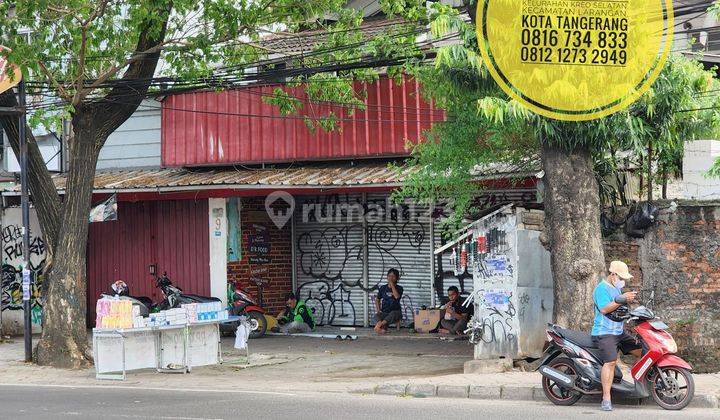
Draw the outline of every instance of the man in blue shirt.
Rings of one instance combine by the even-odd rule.
[[[601,371],[601,380],[603,391],[603,397],[601,405],[601,409],[605,411],[612,411],[611,396],[611,390],[618,353],[618,349],[622,350],[625,355],[631,353],[637,356],[641,356],[641,347],[633,337],[624,332],[624,324],[611,319],[606,316],[615,311],[622,305],[634,300],[637,292],[630,292],[622,293],[622,289],[625,285],[625,281],[632,278],[627,265],[620,261],[611,261],[608,277],[599,283],[594,290],[593,295],[595,310],[595,316],[591,335],[596,348],[600,348],[600,354],[603,364]]]
[[[377,313],[375,318],[376,322],[374,329],[378,334],[382,334],[388,332],[388,325],[402,321],[402,308],[400,302],[403,292],[403,288],[397,284],[400,276],[399,271],[392,267],[387,274],[387,284],[380,287],[375,301]]]

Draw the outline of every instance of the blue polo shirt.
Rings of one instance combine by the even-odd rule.
[[[595,309],[595,316],[591,336],[610,335],[619,335],[623,333],[624,329],[623,323],[613,321],[601,313],[600,309],[613,302],[615,297],[621,294],[621,291],[603,279],[596,287],[593,293],[593,297]]]

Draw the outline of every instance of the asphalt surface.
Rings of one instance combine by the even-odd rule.
[[[670,419],[674,418],[717,419],[720,413],[713,409],[687,409],[680,412],[669,412],[656,407],[617,407],[613,413],[600,412],[595,405],[578,405],[571,407],[558,407],[545,403],[429,398],[425,399],[325,393],[277,393],[234,390],[226,392],[151,389],[120,385],[116,386],[74,387],[44,386],[0,386],[0,419],[157,419],[180,420],[209,419],[290,419],[294,420],[310,418],[337,419],[392,419],[485,418],[500,419],[621,418],[625,419],[638,417]]]

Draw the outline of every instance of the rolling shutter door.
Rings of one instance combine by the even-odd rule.
[[[295,217],[295,238],[297,294],[314,310],[316,321],[319,325],[338,325],[342,326],[363,325],[364,310],[363,305],[364,290],[360,287],[363,283],[363,226],[361,218],[357,215],[347,216],[345,209],[349,205],[359,205],[362,209],[362,196],[358,194],[345,194],[337,196],[296,197],[296,206]]]
[[[403,288],[402,306],[403,310],[403,322],[405,326],[413,321],[413,311],[424,305],[429,306],[431,299],[431,260],[432,248],[429,217],[425,206],[415,206],[399,216],[392,209],[387,216],[368,223],[369,286],[374,287],[385,284],[387,271],[391,268],[397,268],[401,274],[399,283]],[[376,203],[386,209],[393,206],[386,201],[388,195],[380,194],[368,194],[367,199],[369,204]],[[373,291],[371,296],[372,300],[377,292]],[[371,305],[371,314],[375,308]]]

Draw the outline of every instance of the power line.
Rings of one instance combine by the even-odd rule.
[[[331,119],[338,122],[381,122],[392,123],[397,122],[416,123],[429,122],[429,119],[416,120],[402,119],[377,119],[355,118],[332,117],[326,116],[315,117],[295,115],[286,115],[288,116],[278,115],[255,114],[247,113],[239,113],[220,111],[194,110],[185,108],[172,107],[164,105],[157,107],[150,105],[143,106],[147,108],[161,109],[199,114],[229,116],[253,118],[281,119],[285,120],[290,119],[300,120],[304,121],[308,119]],[[108,102],[126,105],[132,105],[134,104],[113,100],[108,100]],[[451,120],[445,120],[435,122],[445,122]]]

